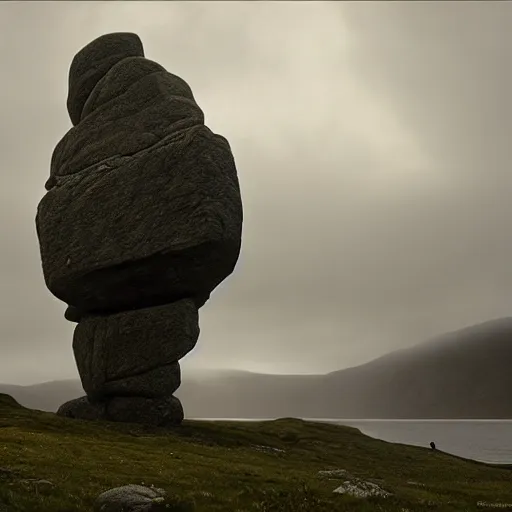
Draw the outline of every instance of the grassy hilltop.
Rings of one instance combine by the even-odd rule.
[[[0,395],[0,512],[91,512],[94,499],[106,489],[131,483],[164,488],[170,496],[162,510],[209,512],[222,511],[328,512],[337,511],[419,511],[482,510],[482,504],[512,504],[512,471],[466,460],[426,449],[388,443],[369,438],[352,428],[320,424],[293,419],[249,423],[185,421],[178,429],[167,431],[131,425],[74,421],[22,407],[8,395]],[[393,495],[387,498],[356,498],[332,493],[346,478],[331,479],[319,477],[318,471],[344,469],[355,477],[374,482]]]

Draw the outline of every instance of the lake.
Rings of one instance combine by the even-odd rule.
[[[306,419],[310,421],[333,423],[354,427],[371,437],[389,442],[428,447],[432,440],[438,449],[462,457],[489,463],[504,464],[512,464],[512,420],[357,420],[321,419]],[[221,421],[266,421],[264,420],[226,418]]]
[[[463,457],[489,463],[512,464],[512,420],[319,420],[324,422],[335,423],[355,427],[368,436],[390,442],[427,447],[431,441],[435,441],[437,449]]]

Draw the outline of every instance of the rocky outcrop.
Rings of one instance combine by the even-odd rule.
[[[318,476],[323,479],[334,480],[342,480],[343,482],[332,491],[335,493],[349,495],[358,498],[370,498],[374,497],[385,498],[392,496],[393,494],[383,489],[375,482],[363,480],[352,475],[346,470],[342,469],[331,469],[331,470],[318,471]]]
[[[184,413],[173,394],[180,384],[179,359],[193,349],[199,336],[198,310],[208,300],[212,291],[233,271],[241,249],[242,207],[235,163],[227,139],[210,131],[187,83],[158,64],[145,58],[141,41],[134,33],[113,33],[94,40],[76,55],[70,67],[68,109],[73,126],[57,145],[53,153],[47,191],[39,204],[36,220],[44,277],[49,290],[68,305],[65,318],[77,323],[72,344],[86,397],[63,405],[58,414],[81,418],[93,417],[158,424],[179,423]]]

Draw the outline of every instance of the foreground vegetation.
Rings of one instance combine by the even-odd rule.
[[[291,419],[261,422],[213,422],[187,421],[179,428],[169,431],[130,425],[76,421],[21,407],[10,397],[0,394],[0,512],[91,512],[94,499],[107,489],[132,483],[164,488],[169,496],[161,510],[188,511],[251,511],[300,512],[365,511],[480,510],[484,507],[512,504],[512,470],[505,467],[495,467],[420,448],[388,443],[368,438],[355,429]],[[332,493],[346,478],[329,479],[320,477],[318,471],[344,469],[355,477],[374,482],[393,495],[387,498],[358,498]]]

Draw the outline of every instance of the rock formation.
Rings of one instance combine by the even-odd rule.
[[[219,283],[232,273],[241,250],[242,206],[235,163],[227,140],[204,126],[204,116],[186,82],[145,57],[141,41],[134,33],[115,33],[100,37],[83,48],[74,58],[70,68],[67,107],[73,125],[54,149],[46,192],[38,207],[36,222],[45,281],[51,293],[68,305],[65,317],[76,324],[72,346],[86,396],[62,405],[57,414],[79,418],[137,422],[164,425],[181,423],[184,414],[180,403],[173,395],[180,384],[179,359],[193,349],[199,336],[198,311]]]

